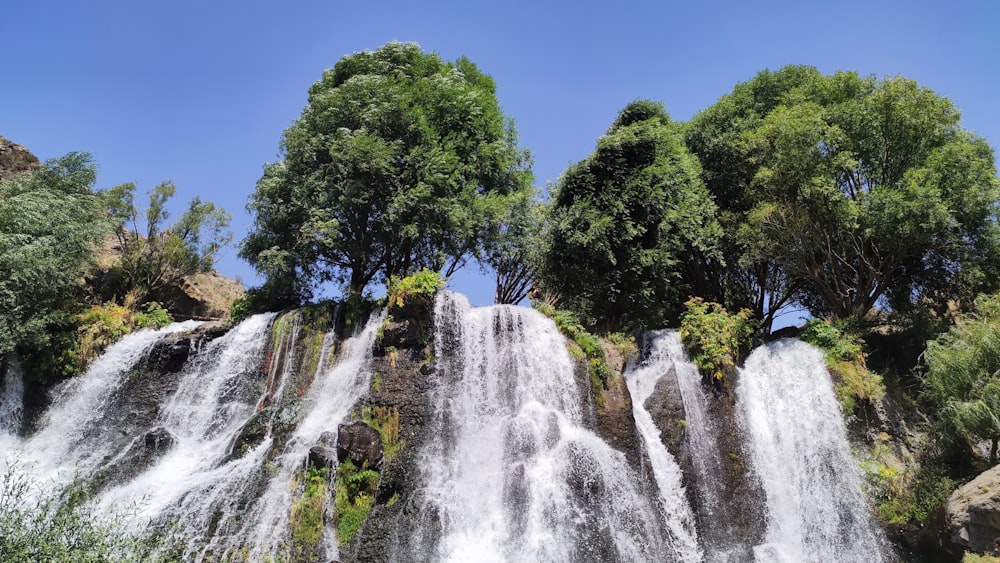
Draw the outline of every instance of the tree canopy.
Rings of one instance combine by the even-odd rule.
[[[563,305],[581,314],[587,324],[606,330],[658,326],[677,319],[691,288],[686,270],[689,257],[696,254],[712,255],[721,233],[715,217],[716,208],[700,178],[700,167],[696,158],[686,150],[678,125],[672,122],[661,104],[649,101],[636,101],[623,108],[605,135],[598,140],[595,153],[566,170],[551,197],[551,209],[540,273],[546,288],[560,293]]]
[[[283,134],[283,161],[267,165],[248,206],[256,221],[242,246],[241,256],[269,277],[270,291],[306,293],[314,285],[331,280],[345,285],[351,295],[360,295],[367,285],[427,267],[449,275],[471,257],[482,257],[511,197],[532,189],[527,153],[519,148],[513,124],[500,110],[493,80],[465,57],[448,64],[435,54],[423,52],[417,44],[392,42],[372,51],[345,56],[310,88],[308,103],[298,120]]]
[[[758,314],[767,315],[795,298],[814,313],[843,318],[863,315],[877,304],[898,312],[932,306],[943,312],[949,299],[970,301],[977,293],[994,287],[992,272],[998,256],[996,218],[1000,189],[992,153],[986,142],[960,127],[958,109],[948,100],[902,76],[880,80],[846,71],[827,76],[809,67],[787,67],[775,73],[763,72],[694,119],[686,137],[693,151],[702,158],[706,181],[721,207],[731,236],[727,252],[729,300],[739,305],[756,302]],[[762,297],[779,298],[770,311],[760,302]]]
[[[41,350],[47,347],[56,326],[71,324],[71,310],[80,296],[84,274],[96,246],[109,224],[92,189],[97,174],[88,154],[72,153],[64,157],[48,161],[36,170],[0,181],[0,356],[22,346]]]
[[[166,205],[177,189],[169,180],[158,185],[148,192],[149,202],[144,210],[135,204],[135,185],[131,183],[123,184],[99,193],[109,216],[120,252],[119,261],[114,265],[112,273],[117,285],[118,301],[123,301],[126,293],[134,293],[135,300],[140,304],[152,299],[162,299],[161,293],[168,286],[179,283],[186,276],[211,270],[218,252],[231,240],[232,234],[227,230],[231,215],[211,202],[204,202],[197,196],[190,201],[187,208],[178,220],[170,225],[165,224],[170,216]]]

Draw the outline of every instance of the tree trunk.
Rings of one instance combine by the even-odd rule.
[[[995,435],[992,437],[989,464],[991,467],[997,464],[997,457],[998,441],[1000,441],[1000,435]]]

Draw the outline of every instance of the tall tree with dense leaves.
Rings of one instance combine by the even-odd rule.
[[[879,302],[896,311],[932,304],[942,313],[951,299],[970,305],[976,293],[994,288],[998,253],[997,208],[1000,190],[992,151],[984,140],[959,127],[959,112],[949,100],[901,76],[880,80],[844,72],[815,79],[788,93],[783,104],[775,108],[749,137],[754,159],[760,164],[753,184],[764,196],[753,212],[757,225],[780,251],[779,260],[790,277],[804,281],[804,302],[816,313],[843,318],[864,315]]]
[[[904,77],[879,80],[844,71],[827,77],[808,67],[789,67],[775,73],[763,73],[694,119],[687,140],[704,162],[707,181],[724,212],[736,215],[736,261],[726,257],[745,272],[763,266],[755,281],[744,289],[761,295],[782,296],[781,306],[793,297],[815,313],[844,318],[862,316],[877,304],[898,312],[932,306],[943,312],[949,299],[970,303],[975,294],[993,287],[998,254],[996,213],[1000,190],[991,149],[985,142],[959,126],[959,112],[950,101]]]
[[[64,157],[49,161],[36,170],[0,182],[0,357],[20,347],[43,350],[48,346],[53,330],[70,326],[86,268],[103,233],[110,229],[110,225],[92,188],[96,177],[95,167],[87,154],[72,153]]]
[[[359,296],[367,285],[427,267],[449,275],[468,259],[484,256],[495,221],[501,218],[509,198],[531,188],[527,153],[519,149],[512,122],[504,116],[496,99],[494,82],[465,57],[448,64],[435,54],[423,52],[417,44],[392,42],[376,50],[345,56],[310,89],[308,103],[299,119],[283,134],[283,161],[267,166],[248,207],[256,220],[240,254],[268,277],[273,286],[302,284],[293,290],[308,292],[308,286],[333,280],[346,286],[350,295]]]
[[[752,220],[751,212],[763,197],[752,184],[761,165],[753,157],[748,135],[762,125],[766,116],[780,104],[788,92],[820,76],[816,69],[808,66],[788,66],[776,71],[762,71],[752,79],[737,86],[711,106],[700,112],[686,125],[685,143],[701,162],[703,179],[719,208],[719,220],[725,233],[720,242],[721,259],[710,257],[697,257],[700,295],[725,305],[729,310],[749,309],[761,323],[765,332],[769,332],[776,316],[794,302],[802,286],[802,281],[789,276],[775,256],[779,250]]]
[[[716,208],[700,178],[699,161],[685,148],[678,125],[672,122],[661,104],[650,101],[636,101],[624,108],[588,158],[571,166],[563,175],[551,199],[550,222],[545,237],[542,277],[545,288],[561,294],[561,305],[577,311],[588,325],[604,331],[664,325],[676,319],[692,289],[689,258],[695,254],[712,255],[721,232],[715,217]]]

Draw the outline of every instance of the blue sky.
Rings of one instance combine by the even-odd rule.
[[[103,0],[76,2],[33,0],[7,3],[0,10],[0,135],[24,145],[44,160],[73,151],[90,151],[99,165],[98,188],[134,180],[142,192],[167,179],[176,182],[175,216],[193,195],[214,201],[233,213],[232,229],[238,241],[247,233],[251,219],[243,209],[265,162],[277,160],[280,134],[302,112],[308,87],[343,55],[377,47],[390,40],[413,41],[451,61],[464,54],[495,79],[503,110],[515,119],[522,145],[533,152],[538,187],[555,180],[568,164],[586,157],[621,107],[638,98],[661,100],[675,119],[686,120],[762,69],[809,63],[828,73],[845,69],[878,76],[904,75],[952,99],[963,112],[963,124],[998,147],[1000,136],[1000,1],[722,2],[378,2],[217,0],[154,2]],[[457,277],[451,285],[480,305],[492,301],[493,281],[472,271]],[[217,265],[222,273],[256,284],[252,270],[229,250]]]

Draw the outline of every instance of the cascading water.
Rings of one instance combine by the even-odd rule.
[[[800,563],[805,562],[825,563],[830,561],[868,563],[883,562],[882,541],[872,522],[862,489],[858,465],[851,455],[841,414],[821,351],[801,341],[781,340],[758,348],[750,356],[740,373],[737,388],[737,407],[745,423],[753,465],[764,489],[769,514],[764,544],[755,548],[756,561],[762,562]]]
[[[229,452],[234,436],[254,413],[260,392],[258,388],[260,368],[274,313],[249,318],[199,351],[185,366],[175,393],[163,402],[153,435],[165,437],[166,449],[144,472],[102,493],[100,504],[110,510],[115,507],[135,505],[141,509],[135,522],[171,520],[178,528],[173,531],[186,543],[185,558],[194,558],[225,539],[224,530],[247,479],[263,462],[267,444],[262,444],[242,457],[230,459]],[[213,531],[213,537],[206,543],[203,535]]]
[[[672,375],[675,379],[684,407],[684,437],[693,475],[688,475],[697,499],[699,535],[704,547],[706,561],[710,563],[745,560],[749,554],[749,546],[742,545],[732,528],[733,516],[722,495],[727,476],[723,468],[718,445],[719,431],[716,423],[709,414],[709,407],[698,368],[687,359],[679,333],[673,330],[648,331],[644,336],[643,346],[645,357],[641,363],[631,366],[626,375],[633,403],[634,418],[644,440],[665,508],[677,511],[684,501],[679,468],[662,443],[660,432],[646,408],[647,401],[663,378]]]
[[[24,382],[20,363],[16,354],[10,353],[5,360],[6,368],[0,376],[0,440],[3,440],[5,435],[9,436],[19,434],[23,425]]]
[[[200,325],[196,320],[173,324],[158,330],[141,330],[127,335],[106,350],[83,375],[67,381],[54,390],[52,404],[40,420],[38,432],[25,441],[14,446],[2,462],[4,468],[15,462],[31,472],[36,480],[58,486],[66,484],[74,478],[89,476],[105,458],[113,453],[112,447],[117,441],[108,437],[118,435],[118,413],[111,412],[112,399],[125,380],[123,375],[148,353],[158,340],[169,334],[190,330]]]
[[[336,432],[339,424],[347,419],[353,406],[369,388],[371,381],[370,363],[372,358],[372,348],[378,329],[386,317],[382,315],[373,315],[360,335],[346,341],[342,347],[341,357],[327,373],[322,371],[326,362],[322,357],[318,365],[322,375],[318,375],[305,398],[304,414],[280,456],[274,460],[273,476],[254,511],[254,517],[241,535],[253,539],[253,548],[249,551],[251,560],[280,559],[289,557],[289,514],[294,498],[288,483],[293,481],[296,471],[303,467],[311,446],[315,445],[326,430]],[[324,560],[338,559],[336,531],[326,526],[322,540]],[[324,343],[324,350],[329,350],[332,344],[331,338]]]
[[[551,321],[532,309],[507,306],[471,308],[464,297],[444,292],[437,301],[435,349],[441,380],[435,392],[436,414],[431,426],[436,439],[425,448],[420,465],[425,483],[420,522],[405,555],[411,559],[441,561],[695,561],[700,558],[692,529],[676,524],[677,506],[662,512],[646,498],[638,475],[628,466],[624,455],[582,426],[580,395],[564,339]]]

